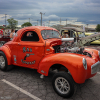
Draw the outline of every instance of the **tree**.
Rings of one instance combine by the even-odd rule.
[[[7,20],[9,24],[8,27],[13,28],[14,28],[18,25],[18,21],[17,21],[12,18],[8,19]]]
[[[100,25],[99,23],[96,27],[96,31],[99,32],[100,32]]]
[[[0,29],[4,29],[4,26],[0,26]]]
[[[24,27],[31,26],[33,25],[29,22],[26,22],[20,26]]]

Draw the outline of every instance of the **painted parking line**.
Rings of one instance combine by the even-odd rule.
[[[23,93],[27,95],[35,100],[41,100],[41,99],[35,96],[21,88],[8,81],[4,79],[2,79],[2,81],[16,89]]]
[[[97,74],[100,74],[100,72],[97,72]]]

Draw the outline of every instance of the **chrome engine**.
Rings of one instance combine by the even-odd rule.
[[[54,46],[53,48],[55,49],[55,53],[62,53],[66,52],[73,53],[82,54],[87,56],[92,57],[92,55],[84,50],[84,47],[79,47],[77,46],[77,42],[74,42],[74,38],[62,38],[62,45]]]

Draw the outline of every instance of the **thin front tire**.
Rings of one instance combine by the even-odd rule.
[[[57,94],[65,98],[69,98],[74,94],[75,90],[74,86],[74,82],[70,74],[69,74],[65,72],[59,72],[55,74],[53,78],[52,83],[54,89]]]

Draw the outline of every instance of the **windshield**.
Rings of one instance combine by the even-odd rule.
[[[59,33],[57,31],[53,30],[43,30],[42,29],[41,34],[43,38],[43,39],[56,38],[61,38]]]
[[[85,37],[85,33],[83,32],[78,32],[79,37]]]

